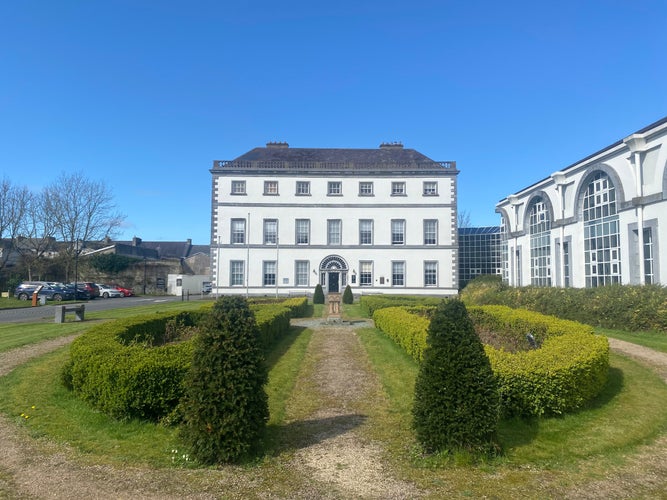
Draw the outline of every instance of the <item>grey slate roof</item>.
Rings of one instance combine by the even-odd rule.
[[[291,148],[285,143],[270,143],[265,147],[255,148],[231,161],[214,161],[212,172],[223,170],[261,170],[265,171],[304,170],[349,170],[360,171],[391,170],[441,171],[446,168],[449,173],[456,173],[456,163],[449,161],[445,162],[435,161],[413,149],[407,149],[398,143],[383,144],[377,149],[325,148]]]

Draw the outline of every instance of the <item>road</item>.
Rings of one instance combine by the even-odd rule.
[[[92,300],[86,302],[86,311],[90,312],[121,308],[134,307],[149,304],[155,304],[163,302],[181,301],[181,297],[177,296],[140,296],[138,297],[131,297],[107,299],[100,298]],[[0,323],[34,321],[45,319],[54,319],[55,315],[54,304],[48,303],[47,305],[34,307],[14,309],[0,309]],[[192,295],[189,300],[200,300],[200,295]],[[55,305],[61,305],[68,304],[69,302],[55,303]]]

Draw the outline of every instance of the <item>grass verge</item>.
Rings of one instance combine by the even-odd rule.
[[[663,352],[667,352],[667,334],[664,332],[630,332],[600,328],[596,328],[596,333],[612,338],[621,340],[644,346],[657,351]]]

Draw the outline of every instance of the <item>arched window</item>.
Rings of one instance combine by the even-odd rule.
[[[551,286],[551,243],[550,238],[551,222],[548,207],[542,197],[536,197],[530,205],[529,218],[530,250],[531,260],[531,284],[535,286]]]
[[[591,178],[584,193],[583,204],[585,273],[587,287],[594,287],[621,282],[621,262],[619,230],[619,222],[617,213],[616,190],[609,176],[603,172],[598,171]]]

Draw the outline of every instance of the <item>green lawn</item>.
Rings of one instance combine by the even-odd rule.
[[[465,456],[425,456],[420,453],[411,430],[411,412],[414,381],[418,368],[415,362],[389,339],[375,328],[362,328],[356,332],[368,355],[369,365],[381,383],[382,391],[373,396],[363,408],[367,419],[362,428],[365,435],[386,446],[386,464],[403,479],[412,482],[435,498],[459,496],[506,498],[563,496],[574,487],[590,493],[587,484],[600,480],[628,475],[626,468],[642,445],[654,446],[654,440],[667,431],[667,386],[650,370],[625,357],[612,354],[609,381],[604,391],[585,409],[564,417],[527,420],[514,419],[501,422],[498,436],[504,452],[500,456],[480,462]],[[194,488],[205,488],[208,481],[228,477],[231,497],[235,494],[229,474],[252,478],[254,489],[236,493],[259,497],[269,491],[278,496],[288,496],[307,480],[289,465],[295,451],[284,443],[290,443],[290,433],[300,431],[287,419],[309,414],[318,403],[301,394],[300,378],[318,362],[307,354],[312,331],[294,327],[267,358],[270,373],[267,388],[271,413],[265,444],[265,456],[240,468],[220,468],[202,475],[184,453],[174,428],[142,422],[118,422],[92,410],[63,388],[59,380],[60,369],[67,358],[67,347],[17,368],[2,380],[3,390],[0,394],[0,410],[34,436],[69,444],[85,462],[134,467],[146,465],[157,469],[174,468],[175,475],[182,467],[191,472],[182,479],[192,482]],[[47,327],[87,328],[96,322],[138,312],[124,310],[106,313],[84,324],[46,325],[13,325],[32,332],[33,339],[54,334]],[[666,484],[648,480],[640,496],[649,497]],[[361,316],[355,306],[345,306],[344,317],[349,319]],[[200,304],[178,303],[173,308],[196,307]],[[140,311],[163,310],[166,306],[151,306]],[[319,306],[315,314],[320,317],[323,311]],[[666,451],[658,447],[656,455]]]

